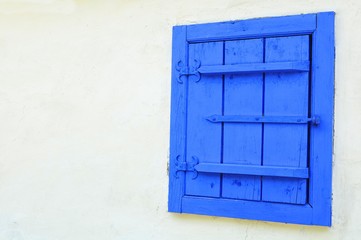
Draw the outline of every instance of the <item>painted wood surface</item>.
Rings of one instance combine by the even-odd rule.
[[[221,148],[222,126],[213,124],[203,117],[215,113],[222,114],[222,89],[223,83],[222,76],[212,75],[203,77],[202,81],[196,81],[194,76],[189,76],[188,99],[187,134],[187,161],[191,161],[193,157],[197,157],[201,163],[206,160],[210,162],[221,163]],[[193,179],[193,174],[188,172],[186,175],[186,195],[206,196],[219,197],[221,187],[220,174],[214,173],[200,173],[196,179]],[[195,59],[199,60],[203,63],[208,65],[217,64],[223,64],[223,42],[212,42],[208,43],[190,44],[189,49],[189,63]]]
[[[332,165],[333,139],[334,85],[334,62],[335,54],[334,26],[335,12],[317,13],[317,29],[314,34],[312,39],[313,43],[312,52],[313,60],[312,67],[311,114],[318,114],[322,119],[322,124],[316,128],[311,128],[310,135],[311,144],[310,147],[310,165],[311,169],[310,190],[310,197],[309,201],[313,208],[313,224],[320,225],[331,226],[332,190]]]
[[[309,61],[296,61],[292,62],[281,62],[259,63],[255,63],[249,64],[250,63],[239,64],[230,64],[224,65],[206,66],[202,65],[198,70],[199,73],[204,74],[228,74],[247,73],[251,73],[274,72],[298,72],[309,71],[310,64]]]
[[[193,167],[195,170],[199,172],[218,173],[222,173],[242,175],[246,175],[239,178],[239,182],[244,182],[249,181],[250,175],[263,176],[291,177],[294,178],[309,178],[309,168],[281,167],[277,167],[263,166],[251,165],[229,164],[223,163],[219,164],[215,163],[201,163]],[[236,175],[232,177],[238,179]],[[225,187],[225,184],[222,185]],[[235,184],[231,184],[232,186]],[[233,190],[236,191],[237,189]]]
[[[280,123],[301,124],[312,123],[317,125],[320,123],[320,119],[317,117],[313,117],[291,116],[252,116],[232,115],[213,115],[206,118],[208,121],[216,123],[223,122],[244,123]]]
[[[181,212],[181,200],[184,194],[185,188],[184,182],[185,176],[185,172],[176,173],[176,168],[175,163],[178,158],[185,162],[186,121],[187,81],[182,84],[179,84],[178,79],[178,72],[175,68],[180,60],[186,62],[188,53],[188,45],[186,41],[186,26],[173,27],[172,66],[171,98],[170,148],[169,165],[169,186],[168,207],[168,211],[175,212]]]
[[[187,40],[190,42],[203,42],[223,40],[235,40],[253,38],[297,35],[312,33],[316,28],[316,14],[304,14],[306,15],[301,15],[281,17],[276,17],[252,19],[246,20],[215,23],[211,23],[191,25],[188,26],[187,35]]]
[[[173,33],[171,135],[170,157],[169,211],[282,222],[327,226],[331,226],[331,199],[334,75],[334,12],[275,18],[257,19],[223,23],[217,23],[175,27]],[[204,72],[200,80],[194,75],[183,74],[181,81],[176,81],[180,73],[174,67],[181,61],[186,69],[192,69],[191,63],[196,60],[202,63],[200,70]],[[272,65],[285,66],[296,62],[297,71],[276,73],[268,71]],[[247,73],[234,71],[240,66],[249,68],[252,63],[256,72]],[[198,170],[198,177],[194,178],[193,169]],[[178,162],[182,163],[178,167],[173,163]]]
[[[223,163],[231,163],[257,165],[261,165],[262,143],[262,124],[236,123],[224,123],[223,156]],[[262,100],[263,78],[261,73],[256,74],[226,75],[224,81],[224,115],[241,114],[258,115],[262,114]],[[248,176],[223,174],[222,197],[255,200],[260,200],[261,196],[261,182],[259,176]],[[225,64],[252,63],[263,62],[263,39],[254,39],[252,40],[229,41],[225,42]]]
[[[265,76],[265,86],[264,93],[265,99],[264,114],[274,116],[282,116],[286,115],[291,116],[308,115],[308,105],[309,77],[308,73],[267,73]],[[307,167],[308,133],[308,125],[280,124],[266,124],[264,127],[264,140],[263,165],[268,166],[278,166]],[[307,195],[307,180],[277,178],[275,177],[263,177],[262,200],[267,201],[303,204],[306,203]],[[295,36],[291,37],[267,38],[265,45],[265,62],[280,61],[300,61],[309,59],[309,36]]]
[[[256,220],[271,221],[289,223],[293,223],[313,225],[312,218],[312,208],[309,204],[301,205],[289,204],[271,203],[265,202],[244,200],[219,198],[204,198],[188,196],[184,196],[182,203],[184,213],[199,214],[234,218],[239,218]]]

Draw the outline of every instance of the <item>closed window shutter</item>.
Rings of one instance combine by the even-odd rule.
[[[214,123],[207,121],[207,117],[214,115],[230,116],[235,115],[241,116],[308,117],[309,71],[302,72],[237,74],[218,74],[202,76],[200,80],[195,77],[189,77],[188,90],[187,160],[191,163],[197,159],[200,163],[226,163],[244,165],[290,167],[300,167],[307,168],[308,132],[308,124],[280,123]],[[307,179],[295,179],[284,177],[265,177],[244,175],[209,173],[199,173],[195,178],[192,172],[187,172],[186,181],[186,195],[232,198],[303,204],[307,197],[306,193]],[[189,49],[189,62],[198,61],[207,66],[230,64],[305,61],[309,61],[309,36],[286,37],[190,44]]]
[[[333,98],[333,35],[333,12],[307,15],[249,20],[227,23],[220,23],[175,27],[173,38],[172,109],[169,199],[169,211],[286,222],[329,226],[331,214],[332,116]],[[291,24],[286,26],[282,22],[287,20]],[[323,210],[326,216],[319,216]],[[323,137],[327,140],[320,144]],[[328,97],[322,99],[322,94]],[[321,82],[325,88],[320,87]]]

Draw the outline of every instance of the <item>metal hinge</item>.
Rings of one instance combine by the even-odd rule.
[[[195,166],[199,164],[199,161],[197,157],[196,156],[192,156],[192,160],[188,162],[183,161],[182,162],[180,154],[176,157],[175,166],[176,169],[175,174],[176,178],[178,178],[178,172],[182,171],[187,172],[193,172],[193,176],[192,179],[193,179],[197,178],[198,174],[199,173],[195,170]]]
[[[176,69],[179,73],[178,76],[177,81],[182,84],[183,83],[182,76],[188,76],[193,75],[196,77],[196,81],[197,83],[200,79],[200,74],[198,70],[201,64],[200,61],[196,60],[194,60],[194,62],[193,66],[189,67],[190,66],[186,66],[186,64],[180,60],[177,64]]]

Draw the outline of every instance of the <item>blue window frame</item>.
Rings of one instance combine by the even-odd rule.
[[[227,22],[178,26],[173,27],[172,84],[169,191],[169,212],[187,213],[312,225],[331,226],[331,193],[333,128],[334,76],[334,12],[255,19]]]

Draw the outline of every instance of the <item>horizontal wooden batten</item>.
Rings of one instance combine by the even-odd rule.
[[[194,168],[197,172],[214,173],[236,174],[245,175],[267,176],[280,177],[301,178],[305,179],[309,178],[309,169],[307,168],[286,167],[270,166],[245,165],[234,164],[207,163],[201,163],[194,166]]]
[[[202,74],[227,74],[248,73],[252,73],[275,72],[305,72],[309,71],[310,67],[309,61],[295,61],[293,62],[281,62],[259,63],[238,64],[226,65],[202,66],[198,67],[198,72]]]
[[[253,116],[231,115],[225,115],[227,116],[219,115],[214,115],[206,117],[207,120],[214,123],[219,123],[223,122],[227,123],[277,123],[298,124],[302,124],[311,123],[317,126],[320,122],[320,118],[315,116],[310,118],[309,117],[295,116]]]
[[[187,26],[187,41],[191,43],[231,40],[255,38],[267,37],[286,36],[310,34],[314,32],[316,28],[316,14],[306,14],[304,15],[282,17],[276,17],[253,19],[239,21],[199,24],[191,25]]]

